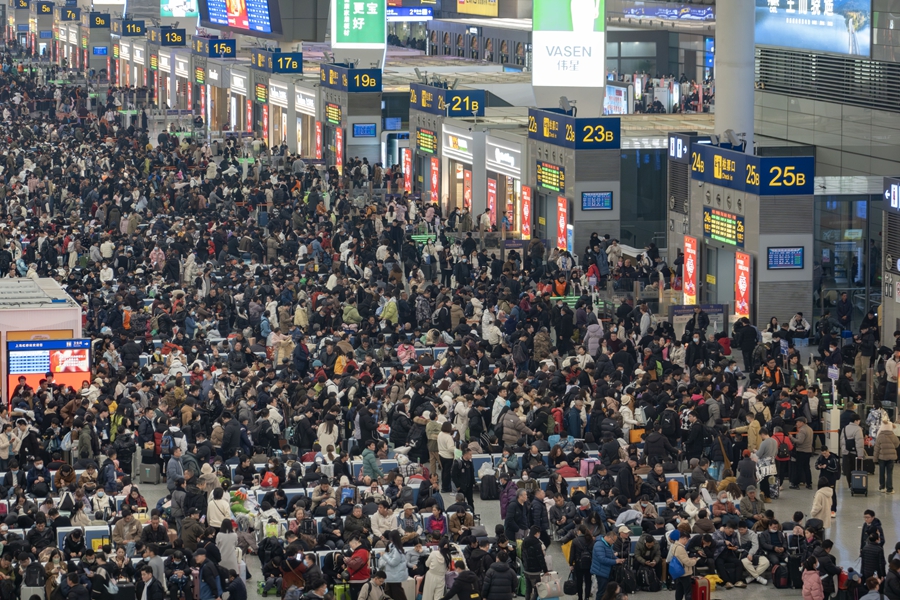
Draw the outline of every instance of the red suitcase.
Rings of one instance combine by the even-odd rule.
[[[692,587],[692,600],[710,600],[710,582],[704,577],[694,577]]]

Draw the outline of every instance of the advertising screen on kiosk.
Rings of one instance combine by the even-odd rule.
[[[160,0],[160,17],[199,17],[198,0]]]
[[[871,0],[755,0],[755,44],[795,48],[813,52],[822,52],[869,57],[871,49]]]
[[[223,29],[240,33],[248,33],[273,36],[282,34],[281,18],[278,0],[199,0],[200,25],[217,29]]]
[[[593,87],[604,87],[605,59],[605,0],[533,0],[533,86]]]
[[[40,381],[51,374],[55,383],[72,387],[79,390],[83,381],[90,381],[91,355],[91,339],[70,339],[68,340],[34,340],[10,341],[6,343],[7,357],[7,393],[11,396],[19,382],[19,377],[24,377],[26,384],[36,390]]]

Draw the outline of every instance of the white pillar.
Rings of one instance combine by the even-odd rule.
[[[755,42],[754,38],[755,2],[743,1],[726,1],[717,4],[716,27],[715,70],[715,132],[722,135],[726,130],[731,129],[737,134],[745,133],[747,153],[753,154]]]

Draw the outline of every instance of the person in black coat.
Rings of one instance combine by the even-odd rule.
[[[637,491],[635,487],[635,479],[633,470],[637,463],[630,458],[623,463],[618,472],[616,485],[622,495],[626,496],[630,503],[637,500],[636,495]]]
[[[548,548],[551,540],[549,535],[550,523],[546,505],[544,504],[545,492],[539,488],[536,492],[530,506],[532,529],[537,528],[539,532],[539,538],[543,543]]]
[[[860,574],[864,580],[870,577],[875,576],[882,578],[885,576],[885,560],[883,547],[878,542],[878,533],[871,533],[866,544],[862,549],[860,554],[861,560]]]
[[[524,488],[517,491],[516,501],[511,503],[507,508],[507,513],[504,525],[506,535],[509,540],[515,540],[519,531],[527,531],[529,522],[528,515],[530,508],[527,503],[527,492]]]
[[[148,566],[144,566],[140,571],[140,579],[135,586],[135,594],[137,598],[143,598],[144,590],[146,586],[146,600],[165,600],[165,593],[161,582],[154,578],[152,568]],[[71,590],[69,596],[71,599]]]
[[[509,557],[506,551],[501,550],[497,554],[495,563],[490,566],[486,572],[481,592],[483,600],[512,600],[517,595],[518,585],[518,576],[514,570],[508,564]]]
[[[405,446],[407,441],[409,432],[412,427],[413,423],[406,411],[405,405],[398,403],[395,408],[390,422],[391,431],[390,432],[390,440],[395,447]],[[477,439],[473,434],[472,439]]]
[[[644,440],[644,455],[652,459],[655,458],[658,460],[675,457],[678,451],[673,446],[667,437],[663,436],[661,426],[658,422],[651,432],[647,434]]]
[[[224,426],[221,450],[223,458],[227,459],[233,457],[240,447],[241,435],[240,424],[228,410],[223,415]]]
[[[526,580],[526,590],[525,599],[530,600],[537,597],[537,593],[536,586],[540,581],[542,574],[548,571],[546,562],[544,546],[541,541],[542,529],[537,525],[531,527],[529,534],[523,541],[521,549],[522,559],[522,567]]]
[[[80,583],[79,573],[74,572],[67,573],[67,582],[69,586],[68,600],[90,600],[90,593],[84,585]],[[160,597],[154,600],[164,600]]]
[[[459,598],[465,598],[469,599],[474,597],[480,593],[478,576],[471,571],[466,569],[466,562],[459,560],[454,563],[458,574],[453,584],[445,593],[440,600],[449,600],[455,596]]]

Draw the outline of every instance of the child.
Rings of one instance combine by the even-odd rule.
[[[282,584],[282,574],[281,567],[283,558],[275,556],[263,566],[263,576],[265,583],[258,592],[261,596],[266,597],[268,591],[272,589],[276,589],[276,595],[280,595]]]
[[[817,569],[818,565],[818,561],[814,556],[810,556],[804,563],[804,571],[802,575],[802,580],[803,584],[802,591],[803,600],[824,600],[825,596],[821,578]]]

